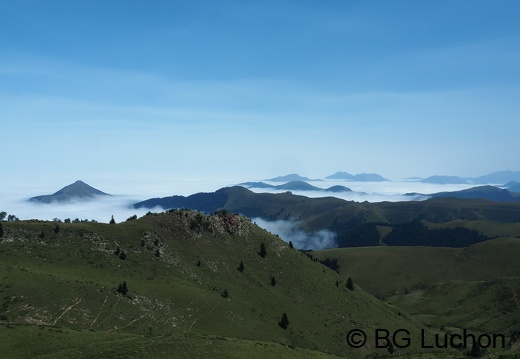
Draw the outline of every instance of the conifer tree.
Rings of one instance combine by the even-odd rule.
[[[289,248],[293,249],[294,248],[293,245],[292,241],[289,241]]]
[[[354,290],[354,285],[352,280],[350,276],[347,280],[346,285],[347,288],[352,291]]]
[[[113,215],[112,214],[111,219],[109,223],[111,224],[115,224],[116,223]]]
[[[276,280],[274,276],[271,278],[271,283],[270,284],[274,287],[276,284]]]
[[[284,312],[281,319],[279,323],[278,323],[281,328],[286,329],[289,324],[289,321],[286,313]]]
[[[2,225],[0,222],[0,238],[3,237],[4,233],[4,230]]]
[[[244,272],[243,271],[245,268],[243,263],[242,260],[237,268],[240,272]]]
[[[223,296],[221,297],[227,298],[229,297],[229,293],[228,293],[227,289],[224,289],[224,291],[221,295]]]
[[[265,258],[267,253],[266,250],[265,245],[263,242],[260,247],[260,251],[257,253],[263,258]]]

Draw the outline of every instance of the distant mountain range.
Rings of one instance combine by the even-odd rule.
[[[507,189],[503,189],[489,185],[479,186],[457,191],[445,192],[441,192],[430,194],[410,193],[404,194],[408,196],[422,196],[432,198],[449,198],[447,197],[465,199],[481,199],[498,202],[520,202],[520,193],[516,193],[513,191]]]
[[[79,180],[71,184],[64,187],[58,191],[53,194],[49,195],[42,195],[30,198],[28,201],[48,204],[54,202],[68,202],[74,200],[85,200],[92,199],[99,196],[110,196],[110,195],[92,187],[80,180]]]
[[[497,184],[509,182],[513,181],[520,182],[520,171],[511,171],[500,171],[492,173],[487,175],[476,177],[461,177],[455,176],[437,175],[426,178],[419,181],[425,183],[446,184]]]
[[[424,179],[420,180],[420,182],[425,183],[446,184],[467,184],[470,183],[466,180],[462,178],[455,176],[438,175],[434,175]]]
[[[384,202],[374,203],[349,201],[334,197],[311,198],[286,192],[277,194],[269,193],[256,193],[240,186],[223,188],[211,193],[198,193],[188,196],[175,196],[160,198],[154,198],[133,204],[133,208],[145,208],[149,209],[160,208],[164,210],[184,208],[210,213],[222,210],[242,214],[250,218],[258,217],[270,221],[283,220],[298,221],[300,228],[308,233],[314,232],[326,228],[337,234],[337,242],[340,247],[378,245],[380,240],[380,233],[376,226],[396,226],[416,220],[424,220],[433,223],[451,222],[460,219],[472,221],[486,219],[490,221],[516,223],[520,217],[520,202],[508,196],[509,191],[490,186],[478,187],[472,191],[439,194],[439,197],[450,197],[448,198],[431,198],[424,201]],[[470,242],[464,241],[454,245],[440,240],[434,245],[447,246],[466,246]],[[506,201],[498,202],[471,198],[491,196]],[[457,236],[459,232],[455,231],[450,234]],[[470,240],[486,240],[476,237]],[[458,195],[466,198],[452,198]]]
[[[362,182],[372,182],[389,181],[389,180],[376,173],[364,173],[353,175],[347,172],[337,172],[325,178],[328,179],[337,179],[353,181]]]
[[[376,173],[364,173],[353,175],[347,172],[342,172],[340,171],[326,177],[326,179],[333,179],[350,181],[363,182],[374,182],[389,181],[389,180]],[[288,174],[290,175],[281,176],[269,179],[266,179],[266,181],[275,182],[283,182],[306,181],[323,181],[323,179],[311,179],[307,177],[301,176],[297,174]]]
[[[323,181],[320,179],[309,179],[311,178],[301,176],[297,174],[287,174],[289,175],[274,177],[276,178],[266,179],[266,181],[277,182],[285,182],[304,181]]]
[[[320,188],[307,183],[303,181],[293,181],[280,185],[272,185],[262,182],[248,182],[242,183],[239,185],[249,188],[265,188],[281,190],[298,191],[311,191],[332,192],[336,193],[343,192],[353,192],[350,188],[338,185],[330,187],[326,189]]]
[[[423,183],[444,184],[498,184],[512,182],[512,181],[520,183],[520,171],[500,171],[485,175],[476,177],[463,177],[447,175],[434,175],[426,178],[414,177],[407,178],[408,181],[418,181]],[[351,173],[340,171],[325,177],[325,179],[334,180],[341,180],[357,182],[373,182],[390,181],[377,173],[362,173],[353,175]],[[290,175],[280,176],[265,181],[278,182],[307,181],[324,181],[321,179],[313,179],[295,174],[288,174]]]
[[[449,197],[471,199],[484,199],[492,201],[501,202],[516,202],[520,201],[520,194],[510,192],[509,190],[497,188],[497,187],[489,185],[484,186],[480,186],[453,192],[445,192],[435,193],[429,197],[436,198]]]

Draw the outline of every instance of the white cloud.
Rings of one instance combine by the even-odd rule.
[[[296,221],[287,221],[281,220],[271,221],[267,221],[261,218],[253,218],[252,220],[260,227],[272,233],[277,235],[286,242],[292,241],[294,247],[298,249],[307,249],[318,250],[337,247],[336,234],[330,230],[324,229],[315,232],[309,233],[304,232],[302,229],[298,228],[299,223]]]

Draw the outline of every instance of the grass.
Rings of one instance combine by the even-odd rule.
[[[500,238],[476,244],[466,248],[416,247],[380,247],[346,248],[313,252],[312,255],[322,260],[326,258],[337,259],[340,275],[352,277],[355,283],[427,326],[439,329],[459,331],[463,328],[486,333],[500,333],[509,336],[511,331],[520,329],[520,268],[518,260],[520,253],[520,238]]]
[[[341,276],[351,276],[356,283],[369,292],[380,297],[385,298],[392,295],[405,293],[415,289],[420,289],[424,284],[441,282],[453,280],[468,281],[479,281],[505,277],[518,277],[520,273],[520,268],[517,260],[520,254],[520,238],[500,238],[483,242],[464,248],[428,247],[387,247],[383,246],[373,247],[347,248],[333,249],[313,252],[313,256],[321,260],[326,258],[337,259]]]

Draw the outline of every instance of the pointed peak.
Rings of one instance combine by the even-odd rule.
[[[46,195],[34,197],[29,200],[31,201],[35,201],[44,203],[48,203],[56,201],[69,201],[75,199],[83,199],[92,198],[96,196],[104,196],[109,195],[97,189],[92,187],[81,180],[77,180],[77,181],[71,184],[64,187],[58,191],[51,195]]]

